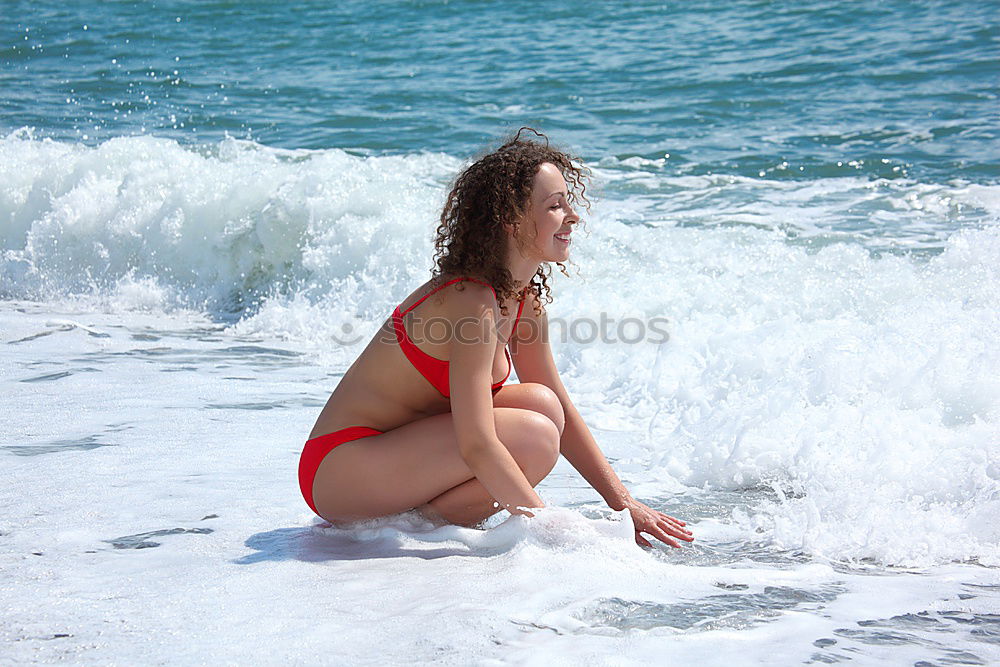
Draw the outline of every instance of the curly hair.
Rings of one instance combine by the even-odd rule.
[[[586,196],[586,186],[592,172],[579,160],[550,145],[547,136],[529,127],[522,127],[495,150],[483,154],[458,175],[446,200],[436,232],[433,278],[440,279],[446,274],[475,276],[490,284],[501,301],[519,296],[514,289],[514,280],[506,265],[508,242],[505,226],[510,225],[516,234],[527,208],[535,174],[543,163],[551,163],[560,170],[569,187],[568,199],[571,204],[582,203],[589,212],[590,203]],[[540,313],[541,304],[552,302],[547,278],[551,273],[551,266],[544,262],[530,281],[530,290],[537,298],[536,313]],[[520,136],[526,130],[545,140],[545,144]],[[563,263],[556,262],[563,274],[569,276]],[[501,306],[503,314],[507,315],[506,308]]]

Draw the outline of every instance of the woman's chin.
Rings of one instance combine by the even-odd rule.
[[[554,262],[563,262],[568,260],[570,256],[570,249],[568,245],[563,247],[557,247],[548,253],[547,261]]]
[[[570,247],[555,247],[545,250],[539,249],[538,254],[535,256],[539,258],[539,261],[548,263],[557,262],[563,262],[568,261],[570,254]]]

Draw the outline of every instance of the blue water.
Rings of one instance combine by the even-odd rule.
[[[718,173],[784,179],[817,179],[861,174],[873,178],[994,183],[1000,176],[1000,2],[735,2],[731,3],[577,2],[228,2],[195,0],[166,2],[16,1],[0,7],[0,133],[28,126],[39,136],[91,144],[122,135],[149,134],[195,144],[212,143],[227,135],[285,148],[343,148],[374,155],[434,151],[465,156],[510,127],[537,125],[587,159],[669,156],[664,169],[677,175]]]

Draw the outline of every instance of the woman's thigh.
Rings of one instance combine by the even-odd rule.
[[[313,486],[313,498],[319,513],[327,519],[344,520],[377,517],[412,509],[473,478],[473,473],[460,454],[451,413],[443,413],[415,421],[387,432],[342,444],[325,457],[316,474]],[[550,469],[558,455],[559,430],[549,417],[533,410],[508,407],[495,407],[494,416],[497,435],[522,469],[547,465]]]

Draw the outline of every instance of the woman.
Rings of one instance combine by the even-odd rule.
[[[545,506],[534,489],[563,454],[614,510],[630,509],[639,545],[652,546],[640,533],[645,533],[675,547],[692,538],[684,523],[633,500],[606,460],[561,383],[547,340],[548,262],[563,263],[569,258],[570,234],[580,220],[572,204],[585,200],[587,169],[548,144],[521,138],[524,127],[511,140],[472,164],[458,177],[448,197],[437,232],[435,266],[431,280],[417,288],[399,306],[340,381],[315,424],[300,459],[299,482],[306,501],[317,514],[331,521],[367,519],[416,509],[429,519],[471,526],[503,509],[533,517],[529,509]],[[521,384],[503,385],[514,366]]]

